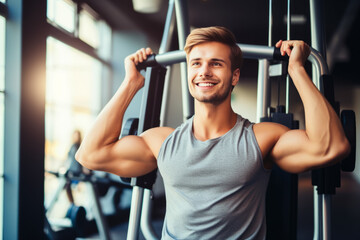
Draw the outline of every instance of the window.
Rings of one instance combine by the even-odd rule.
[[[57,170],[63,163],[66,158],[70,146],[72,131],[77,129],[84,133],[89,127],[100,110],[101,106],[100,96],[101,82],[101,72],[102,64],[98,61],[79,51],[64,44],[50,36],[47,41],[47,57],[46,96],[46,159],[45,163],[46,169],[53,170]]]
[[[86,42],[87,43],[91,46],[95,48],[99,48],[99,39],[100,35],[99,28],[99,24],[95,18],[89,11],[85,10],[81,10],[79,17],[79,38]]]
[[[69,0],[48,0],[47,3],[47,16],[50,22],[51,22],[61,28],[71,33],[75,31],[76,4]]]
[[[49,171],[59,172],[61,168],[68,167],[67,156],[72,143],[72,135],[75,130],[85,133],[89,129],[100,110],[101,106],[101,100],[102,64],[95,59],[49,36],[47,43],[47,57],[46,96],[45,123],[46,144],[45,145],[45,169]],[[55,177],[50,175],[46,175],[45,182],[45,201],[49,201],[55,193],[59,183]],[[59,216],[56,214],[62,214],[55,211],[52,216]],[[85,202],[80,203],[85,206],[90,203]]]
[[[96,14],[87,5],[83,4],[79,16],[79,38],[91,46],[96,49],[100,57],[106,60],[109,60],[111,53],[111,29],[105,22],[98,18]]]
[[[109,82],[110,64],[106,61],[110,60],[111,46],[111,28],[90,8],[86,5],[79,5],[69,0],[48,0],[47,16],[50,29],[47,40],[46,59],[46,98],[45,121],[45,170],[52,172],[60,172],[68,167],[68,153],[72,143],[72,136],[75,130],[79,130],[83,134],[88,131],[102,107],[102,92]],[[49,206],[60,183],[58,178],[51,174],[45,173],[45,206]],[[70,204],[63,191],[56,203],[47,212],[48,219],[63,217],[66,206]],[[79,187],[74,189],[74,196],[75,204],[86,207],[90,205],[91,198],[87,196],[86,188]]]
[[[4,235],[3,234],[3,195],[4,177],[3,179],[4,173],[4,118],[4,108],[5,74],[5,25],[6,21],[4,17],[0,16],[0,214],[0,236]]]

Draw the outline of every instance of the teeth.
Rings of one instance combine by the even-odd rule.
[[[198,86],[202,87],[206,87],[216,85],[213,83],[198,83]]]

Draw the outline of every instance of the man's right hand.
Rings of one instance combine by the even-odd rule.
[[[141,74],[137,69],[136,66],[140,63],[146,60],[149,55],[153,54],[153,52],[151,48],[142,48],[125,58],[125,70],[126,74],[125,77],[125,81],[128,81],[139,90],[140,89],[144,86],[144,78]]]

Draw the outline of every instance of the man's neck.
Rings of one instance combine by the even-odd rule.
[[[193,126],[193,131],[195,138],[201,141],[204,141],[222,136],[226,133],[236,124],[237,116],[232,109],[229,103],[224,102],[224,103],[217,105],[212,105],[214,104],[195,102],[195,112]]]

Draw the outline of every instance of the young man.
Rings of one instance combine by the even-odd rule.
[[[265,194],[271,167],[276,164],[286,171],[296,173],[333,164],[346,156],[349,151],[349,145],[337,116],[329,104],[313,84],[304,69],[304,64],[310,52],[309,48],[303,41],[280,41],[275,45],[280,48],[283,55],[289,55],[288,71],[299,93],[305,107],[306,130],[291,130],[281,125],[273,123],[263,123],[253,124],[235,113],[230,105],[232,88],[237,84],[240,75],[241,51],[237,46],[233,33],[222,27],[195,29],[188,37],[185,48],[188,66],[188,88],[195,100],[195,115],[176,129],[161,127],[148,130],[140,136],[128,136],[118,140],[124,113],[134,95],[144,84],[144,78],[136,69],[136,65],[144,60],[152,53],[151,49],[141,49],[125,59],[126,77],[114,96],[101,112],[77,153],[77,160],[86,167],[90,169],[107,171],[125,177],[142,176],[158,167],[164,180],[167,203],[165,220],[163,230],[163,239],[265,239],[266,230],[265,215]]]

